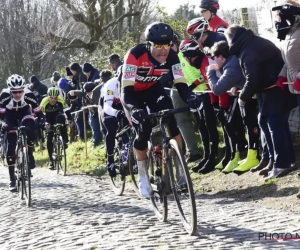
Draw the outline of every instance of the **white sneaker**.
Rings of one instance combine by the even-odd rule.
[[[272,167],[274,168],[269,172],[267,177],[263,179],[265,180],[265,181],[277,178],[277,177],[285,171],[287,170],[285,169]]]
[[[141,161],[137,161],[138,165],[139,184],[139,190],[142,196],[150,198],[153,194],[153,190],[149,179],[148,170],[148,159]]]
[[[174,163],[176,168],[176,175],[177,183],[180,188],[186,188],[187,186],[185,175],[180,161],[178,157],[179,156],[174,156],[173,159],[174,159]]]

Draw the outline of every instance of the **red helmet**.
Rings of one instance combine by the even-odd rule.
[[[192,57],[196,55],[195,52],[196,51],[200,51],[200,49],[198,43],[197,43],[191,39],[187,39],[182,41],[179,47],[179,49],[183,54],[184,56],[188,57]]]
[[[187,34],[191,35],[190,36],[195,34],[198,33],[203,33],[207,31],[208,31],[208,24],[204,17],[197,17],[199,18],[195,18],[190,21],[189,22],[187,26]]]

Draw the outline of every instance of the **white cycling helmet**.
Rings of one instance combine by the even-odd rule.
[[[25,87],[25,80],[22,76],[15,74],[11,75],[7,80],[7,85],[11,90],[24,89]]]

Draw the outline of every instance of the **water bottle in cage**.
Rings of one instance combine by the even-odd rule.
[[[158,145],[157,144],[154,148],[154,155],[156,163],[156,165],[161,167],[162,165],[162,151]]]

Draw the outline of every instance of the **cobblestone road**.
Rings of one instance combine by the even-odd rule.
[[[230,199],[215,199],[207,195],[197,196],[198,224],[199,235],[195,236],[188,236],[182,227],[174,206],[170,206],[169,217],[169,222],[165,223],[158,222],[150,206],[150,201],[138,198],[131,190],[130,186],[126,186],[126,191],[122,197],[115,196],[110,189],[107,181],[76,175],[64,177],[45,169],[35,169],[32,182],[33,204],[31,208],[27,208],[23,201],[15,194],[9,193],[7,185],[7,169],[0,166],[0,249],[123,249],[278,249],[300,249],[300,241],[287,241],[259,240],[258,232],[279,233],[287,232],[300,234],[300,215],[289,214],[279,211],[267,209],[254,203],[237,202]]]

